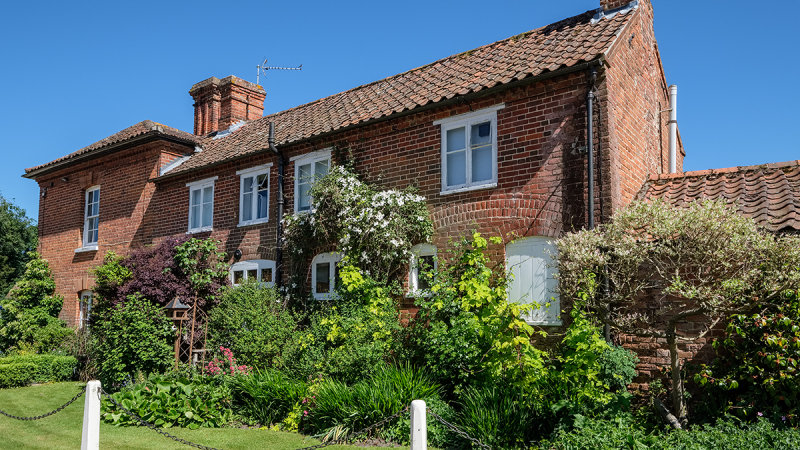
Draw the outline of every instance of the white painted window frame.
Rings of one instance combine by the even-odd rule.
[[[433,125],[441,125],[441,190],[440,195],[445,195],[455,193],[496,187],[498,174],[498,155],[497,132],[498,128],[497,111],[505,107],[504,103],[481,109],[481,110],[454,116],[434,121]],[[471,132],[470,126],[490,120],[492,132],[492,179],[475,182],[471,182],[472,170]],[[464,185],[447,186],[447,131],[461,127],[465,129],[465,161],[466,181]]]
[[[437,254],[437,247],[432,244],[426,243],[414,245],[411,249],[411,260],[409,266],[409,273],[408,277],[409,285],[407,296],[412,297],[424,297],[431,296],[431,292],[425,291],[419,289],[419,258],[427,256],[433,256],[434,265],[432,269],[436,270],[438,265]]]
[[[84,219],[82,240],[80,249],[76,249],[76,252],[85,251],[92,251],[98,249],[99,235],[99,214],[100,192],[100,185],[96,185],[86,189],[84,196]],[[90,202],[90,196],[95,192],[97,192],[97,214],[90,216],[88,211]],[[91,219],[97,219],[97,239],[93,242],[89,242],[90,227],[89,229]]]
[[[89,290],[83,290],[79,292],[79,306],[78,310],[79,312],[78,325],[80,329],[88,328],[88,321],[91,316],[91,312],[93,304],[93,291]],[[87,305],[84,309],[84,302]]]
[[[258,260],[249,260],[237,262],[231,265],[229,274],[231,285],[238,286],[239,284],[234,283],[234,272],[240,270],[244,273],[242,277],[245,281],[249,279],[248,270],[256,270],[257,272],[256,276],[259,283],[264,286],[273,286],[275,282],[276,268],[276,264],[274,260],[256,259]],[[261,282],[262,272],[266,269],[271,269],[272,276],[272,280],[268,282]]]
[[[189,207],[188,216],[187,233],[197,233],[213,230],[214,212],[215,182],[218,178],[218,176],[212,177],[187,183],[185,184],[189,189]],[[206,226],[202,226],[202,219],[204,208],[201,197],[200,209],[201,227],[191,228],[192,220],[192,203],[191,205],[192,192],[199,190],[201,195],[204,188],[211,187],[211,224]]]
[[[538,300],[534,299],[515,299],[513,292],[515,282],[512,265],[509,260],[510,252],[509,246],[517,246],[542,247],[541,254],[529,256],[544,259],[546,266],[545,277],[542,281],[545,286],[546,298],[538,302],[541,307],[523,316],[529,325],[550,326],[562,326],[560,315],[560,302],[557,277],[558,270],[556,256],[555,238],[544,236],[532,236],[515,240],[507,244],[505,250],[505,255],[506,270],[509,276],[508,291],[509,301],[526,304]]]
[[[330,173],[331,167],[331,160],[332,148],[326,148],[317,151],[302,155],[300,155],[290,158],[290,161],[294,162],[294,213],[305,213],[313,211],[313,199],[310,199],[311,209],[302,211],[299,210],[299,169],[302,165],[311,164],[312,172],[312,176],[316,178],[315,163],[320,161],[327,160],[328,164],[328,170]]]
[[[242,170],[236,172],[240,177],[239,215],[239,221],[238,226],[245,226],[269,222],[269,216],[271,189],[270,185],[271,181],[271,169],[272,163],[262,165]],[[254,217],[249,220],[243,220],[245,202],[244,197],[247,193],[244,189],[244,183],[246,178],[251,177],[256,178],[261,175],[266,175],[267,197],[267,213],[266,217],[260,218],[255,218],[257,210],[258,189],[254,182],[254,189],[249,193],[252,193],[251,206]]]
[[[330,300],[338,298],[335,273],[336,275],[336,267],[338,263],[342,259],[342,255],[337,252],[320,253],[312,259],[311,268],[311,288],[312,294],[315,300]],[[319,293],[316,291],[317,279],[317,263],[330,263],[329,270],[330,290],[326,293]]]

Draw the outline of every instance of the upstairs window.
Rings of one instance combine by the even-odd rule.
[[[330,163],[331,151],[327,149],[294,158],[295,168],[295,180],[294,203],[295,212],[304,212],[312,210],[312,199],[310,193],[311,188],[315,180],[326,175],[330,168]]]
[[[559,317],[560,307],[558,294],[557,267],[553,258],[557,251],[553,238],[540,236],[518,239],[506,245],[506,267],[511,276],[508,287],[509,301],[525,304],[537,304],[538,308],[534,309],[524,317],[529,324],[542,325],[562,325]]]
[[[434,125],[441,125],[441,146],[442,194],[497,186],[497,110],[503,108],[504,104],[493,107],[474,112],[435,121]]]
[[[437,265],[436,257],[437,251],[436,247],[430,244],[417,244],[411,248],[412,257],[410,265],[409,278],[409,295],[414,296],[421,296],[430,295],[430,285],[429,278],[426,273],[435,270]]]
[[[267,222],[269,218],[270,172],[271,163],[266,165],[236,172],[240,177],[240,191],[239,226]]]
[[[249,260],[235,263],[231,266],[230,273],[231,284],[237,286],[246,281],[256,281],[266,286],[271,286],[274,284],[275,268],[275,261],[271,260]]]
[[[214,181],[219,177],[214,177],[186,184],[190,191],[189,200],[189,221],[188,232],[195,232],[208,231],[212,230],[213,224]]]
[[[83,237],[82,245],[84,249],[97,249],[99,224],[99,204],[100,186],[95,186],[86,190],[85,199]]]
[[[312,261],[312,293],[314,298],[318,300],[327,300],[337,298],[335,290],[339,284],[339,276],[338,263],[342,258],[341,254],[334,252],[329,253],[323,253],[314,257]]]

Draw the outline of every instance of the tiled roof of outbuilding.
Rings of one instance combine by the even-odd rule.
[[[104,149],[116,144],[121,144],[132,139],[146,135],[154,135],[169,136],[191,143],[197,142],[199,138],[192,134],[158,123],[149,120],[145,120],[124,129],[101,140],[74,152],[44,164],[25,169],[26,176],[32,172],[72,160],[90,153]]]
[[[800,231],[800,160],[780,163],[707,170],[653,176],[644,185],[639,194],[640,199],[662,199],[671,204],[679,206],[701,199],[723,199],[744,215],[752,218],[760,225],[773,232],[791,229]]]

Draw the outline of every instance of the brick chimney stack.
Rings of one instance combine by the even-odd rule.
[[[623,7],[631,2],[631,0],[600,0],[600,5],[603,11],[607,11]]]
[[[221,80],[215,77],[209,78],[193,85],[189,92],[194,100],[194,135],[206,135],[215,131],[226,129],[236,122],[253,120],[262,117],[264,108],[265,90],[260,86],[233,76],[229,76]]]

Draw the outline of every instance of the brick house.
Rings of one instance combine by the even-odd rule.
[[[193,134],[145,120],[69,155],[25,170],[24,177],[36,180],[41,192],[39,219],[40,252],[51,264],[59,294],[66,298],[61,318],[80,325],[93,285],[89,269],[100,264],[107,250],[122,254],[173,236],[192,235],[219,239],[232,267],[232,282],[254,277],[272,283],[280,269],[277,218],[281,205],[288,215],[311,208],[308,188],[313,177],[326,172],[340,158],[333,148],[350,148],[360,172],[382,187],[401,188],[414,184],[426,198],[435,228],[434,242],[414,247],[420,259],[447,247],[447,241],[475,230],[503,237],[504,243],[491,249],[496,262],[506,262],[515,275],[511,296],[520,301],[549,297],[555,286],[551,267],[547,267],[553,237],[587,226],[592,216],[600,223],[635,198],[649,176],[666,172],[671,162],[668,150],[669,93],[654,34],[651,2],[600,0],[600,8],[396,75],[262,118],[265,93],[262,87],[234,77],[205,79],[189,91],[195,102]],[[334,253],[321,253],[309,261],[309,274],[312,294],[323,298],[333,282]],[[557,302],[528,319],[537,325],[559,325]],[[680,140],[672,162],[680,171],[684,154]],[[274,152],[268,139],[274,125]],[[411,287],[416,276],[410,268]]]

